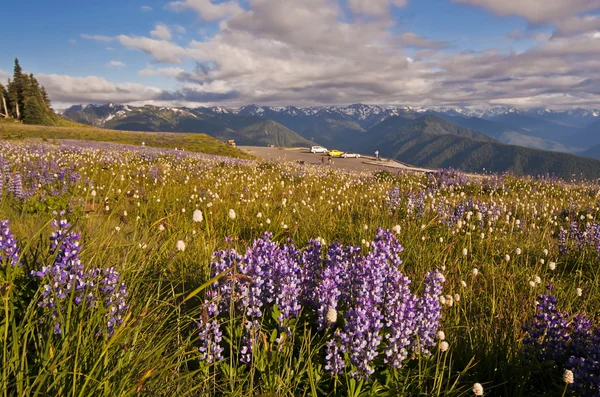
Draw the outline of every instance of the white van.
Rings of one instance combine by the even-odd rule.
[[[325,148],[321,146],[313,146],[310,151],[312,153],[328,153],[328,149]]]

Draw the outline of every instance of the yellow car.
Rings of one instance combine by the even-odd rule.
[[[332,157],[341,157],[344,152],[337,150],[332,150],[328,152],[328,155]]]

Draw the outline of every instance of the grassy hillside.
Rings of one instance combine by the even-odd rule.
[[[235,139],[237,144],[265,146],[269,145],[284,146],[309,146],[314,143],[303,138],[295,132],[276,122],[261,117],[244,115],[206,113],[205,109],[170,108],[151,106],[137,107],[113,104],[105,105],[75,106],[65,111],[65,116],[72,120],[100,127],[128,131],[180,132],[191,133],[203,133],[221,140]]]
[[[365,134],[372,139],[364,140],[360,150],[368,152],[379,150],[382,156],[398,159],[403,162],[429,168],[452,167],[471,172],[480,172],[484,171],[501,172],[509,171],[517,175],[555,174],[569,180],[573,175],[594,178],[600,177],[600,161],[562,153],[551,152],[503,144],[492,140],[474,139],[463,131],[463,136],[447,133],[437,133],[439,125],[426,129],[418,128],[415,122],[404,123],[400,120],[388,120]]]
[[[241,158],[253,158],[253,156],[234,148],[207,135],[202,134],[137,132],[115,131],[86,126],[68,127],[45,126],[27,125],[11,122],[1,122],[0,127],[0,139],[4,140],[17,139],[28,139],[59,140],[64,139],[107,142],[123,144],[141,145],[143,141],[147,147],[182,148],[187,151]]]

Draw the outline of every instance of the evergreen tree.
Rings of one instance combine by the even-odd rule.
[[[8,105],[6,101],[7,101],[7,92],[4,86],[0,83],[0,117],[8,118],[10,117],[10,113],[9,113],[7,108],[5,108],[5,104]]]
[[[52,111],[50,99],[44,87],[40,85],[36,78],[31,74],[23,73],[22,68],[16,58],[12,80],[9,79],[7,89],[0,85],[0,113],[3,113],[3,103],[2,96],[5,96],[8,113],[8,117],[14,117],[28,124],[56,125],[60,122],[60,118]]]
[[[51,101],[46,91],[44,86],[41,86],[41,92],[43,100],[47,107],[51,109]]]
[[[22,69],[17,58],[15,58],[14,65],[13,76],[14,94],[15,105],[18,104],[19,112],[22,113],[24,109],[24,81],[27,76],[23,74]]]

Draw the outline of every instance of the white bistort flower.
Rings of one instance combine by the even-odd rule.
[[[573,384],[574,382],[574,375],[572,371],[571,370],[565,369],[563,376],[563,379],[566,384]]]
[[[233,220],[234,219],[236,218],[236,214],[234,210],[232,209],[230,209],[228,213],[229,218]]]
[[[475,395],[476,396],[483,396],[484,392],[483,387],[480,383],[475,383],[473,387],[473,392]]]
[[[176,249],[179,251],[185,251],[186,246],[183,240],[178,240],[176,244]]]
[[[336,323],[337,321],[337,310],[334,308],[329,308],[327,311],[326,315],[326,319],[327,323],[331,325]]]
[[[446,352],[449,348],[449,343],[445,340],[440,343],[440,351],[442,352]]]
[[[203,214],[201,210],[197,209],[193,212],[193,221],[196,222],[202,222],[203,220]]]

